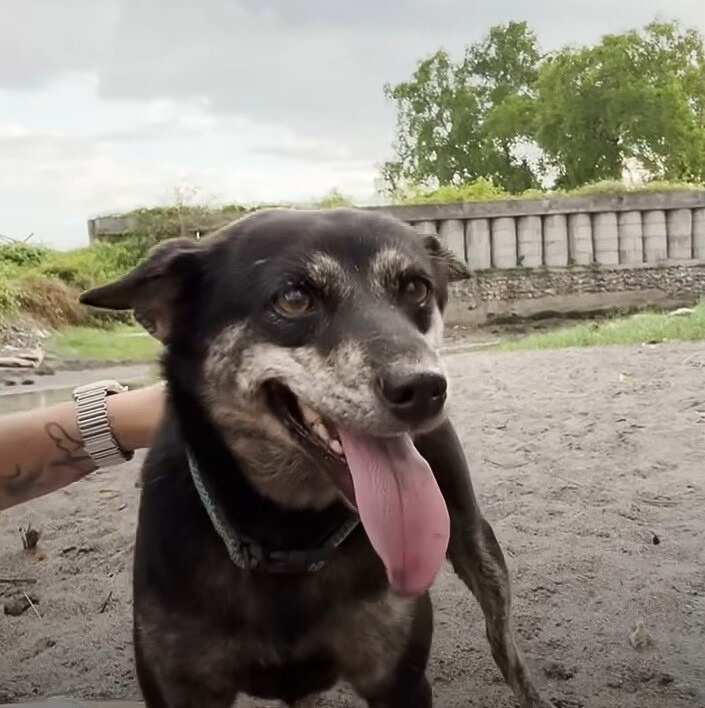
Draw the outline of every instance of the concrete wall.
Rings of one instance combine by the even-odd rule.
[[[630,304],[655,304],[665,297],[678,302],[705,296],[705,212],[705,191],[651,192],[521,200],[370,207],[365,208],[394,215],[426,234],[437,234],[446,247],[468,263],[475,274],[472,298],[466,285],[455,289],[458,300],[447,316],[450,322],[481,323],[504,312],[533,314],[542,307],[548,311],[576,311]],[[90,240],[118,237],[134,226],[129,217],[108,217],[89,221]],[[562,287],[545,287],[547,272],[559,278]],[[495,287],[498,278],[521,286]],[[533,292],[541,292],[541,306]]]
[[[652,264],[705,259],[705,190],[684,192],[636,193],[538,199],[372,207],[368,209],[389,213],[411,224],[422,233],[435,233],[458,256],[467,260],[474,271],[492,268],[540,267],[559,268],[574,265],[598,265],[602,266]],[[135,227],[135,217],[102,217],[88,221],[90,239],[117,237]],[[211,230],[204,222],[202,233]]]
[[[705,191],[651,192],[525,200],[513,200],[448,204],[390,206],[373,208],[396,216],[426,233],[437,233],[455,252],[461,252],[458,235],[463,223],[465,234],[465,253],[472,269],[481,270],[488,268],[542,267],[557,268],[575,265],[599,265],[603,266],[653,264],[705,259]],[[453,245],[446,239],[449,233],[453,233]]]
[[[705,191],[678,192],[621,194],[548,199],[431,205],[379,207],[428,233],[435,232],[452,251],[462,254],[459,234],[464,223],[466,260],[475,274],[471,281],[455,286],[446,318],[447,322],[480,325],[504,319],[550,316],[571,316],[634,308],[647,305],[685,305],[705,296]]]

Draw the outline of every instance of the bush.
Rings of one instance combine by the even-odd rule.
[[[114,312],[88,309],[79,303],[79,292],[119,277],[137,264],[148,248],[148,244],[126,240],[114,243],[101,243],[69,252],[61,252],[44,249],[31,250],[15,248],[15,244],[5,252],[5,245],[0,250],[5,257],[0,259],[0,314],[14,315],[22,312],[30,315],[44,324],[55,327],[71,324],[104,327],[119,323],[130,323],[134,321],[131,312]]]
[[[160,241],[181,236],[193,236],[197,230],[203,235],[219,229],[243,215],[260,207],[230,204],[214,208],[203,206],[186,206],[182,205],[165,207],[143,208],[131,211],[124,215],[133,219],[134,224],[131,230],[122,236],[146,249]]]
[[[51,252],[41,269],[41,273],[46,276],[56,278],[67,284],[83,290],[119,277],[137,265],[144,256],[152,244],[144,239],[125,238],[114,242],[99,242],[87,247],[68,252]]]
[[[321,199],[312,206],[323,209],[341,207],[347,207],[352,205],[352,200],[344,195],[338,189],[333,189]]]
[[[511,197],[508,193],[488,178],[480,178],[470,182],[454,185],[443,185],[433,188],[416,185],[409,185],[392,192],[391,199],[393,203],[402,204],[447,203],[470,201],[488,201]]]
[[[480,178],[471,182],[455,185],[444,185],[434,188],[412,185],[393,191],[390,195],[392,203],[404,204],[446,203],[472,201],[491,201],[499,199],[540,199],[548,197],[619,194],[623,193],[646,192],[704,190],[705,185],[694,183],[653,181],[631,186],[621,181],[611,180],[589,183],[573,190],[544,190],[532,189],[518,194],[511,194],[494,184],[491,179]]]
[[[26,243],[16,242],[9,243],[0,243],[0,264],[12,264],[20,266],[32,266],[39,265],[50,251],[45,247]]]
[[[65,324],[79,324],[88,320],[89,316],[85,309],[78,303],[76,292],[69,288],[63,282],[38,276],[28,276],[14,281],[15,296],[18,309],[25,313],[50,326],[59,326]]]
[[[0,313],[15,313],[19,308],[19,300],[17,296],[17,290],[15,282],[5,275],[8,272],[0,268]]]

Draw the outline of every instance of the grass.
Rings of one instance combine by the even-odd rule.
[[[638,344],[647,342],[692,341],[705,340],[705,302],[700,302],[690,315],[676,316],[661,312],[648,311],[608,320],[594,321],[560,328],[555,330],[537,333],[500,343],[494,349],[504,351],[515,350],[548,349]]]
[[[124,325],[108,329],[100,329],[82,326],[64,327],[51,338],[48,349],[60,356],[97,361],[116,361],[151,362],[157,359],[161,346],[155,339],[145,333],[140,327]]]
[[[639,344],[648,342],[687,341],[705,340],[705,299],[694,308],[693,314],[676,316],[656,311],[647,311],[618,318],[587,322],[538,333],[502,342],[491,348],[497,351],[568,348]],[[64,357],[106,362],[111,361],[152,362],[157,360],[161,345],[137,326],[120,325],[115,327],[104,329],[86,326],[74,326],[61,328],[51,339],[48,346],[49,350]]]

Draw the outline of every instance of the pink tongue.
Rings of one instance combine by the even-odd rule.
[[[416,449],[410,437],[406,435],[390,438],[380,438],[339,429],[339,434],[352,476],[356,502],[360,517],[372,545],[384,564],[390,584],[396,592],[406,595],[416,595],[425,591],[431,586],[443,563],[449,539],[450,527],[447,508],[429,465]]]

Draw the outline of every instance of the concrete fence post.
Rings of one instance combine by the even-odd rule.
[[[692,258],[692,211],[689,209],[675,209],[667,212],[668,260],[688,260]]]
[[[439,233],[440,239],[445,246],[458,257],[461,261],[466,262],[465,238],[465,230],[464,223],[460,220],[446,220],[440,222]]]
[[[413,224],[414,228],[420,233],[422,234],[437,235],[437,230],[435,221],[418,221]]]
[[[510,217],[501,217],[493,220],[491,226],[491,237],[492,265],[496,268],[512,268],[517,266],[517,243],[516,222],[514,218]]]
[[[618,221],[616,212],[602,212],[596,214],[593,223],[593,232],[595,255],[595,261],[601,265],[619,265],[619,252]]]
[[[543,235],[544,257],[545,265],[549,267],[566,267],[568,264],[568,236],[567,217],[563,214],[553,214],[545,217],[543,224]]]
[[[536,215],[521,216],[517,220],[517,241],[518,265],[523,267],[534,268],[539,267],[543,265],[543,253],[542,220],[540,216]]]
[[[619,243],[619,263],[628,265],[644,263],[642,215],[637,211],[628,211],[619,213],[618,227]]]
[[[698,208],[693,211],[693,222],[692,226],[693,246],[693,257],[698,260],[705,260],[705,208]]]
[[[666,217],[665,211],[661,210],[650,210],[643,213],[642,217],[643,227],[643,237],[644,257],[645,263],[662,263],[668,259],[668,243]]]
[[[592,223],[590,214],[586,213],[577,213],[569,215],[568,224],[568,255],[569,261],[576,265],[585,266],[592,264],[594,261],[594,255],[592,231]]]
[[[491,268],[492,264],[491,242],[490,235],[490,225],[488,219],[472,219],[467,221],[465,233],[466,245],[467,262],[470,268],[474,270],[485,270]]]

